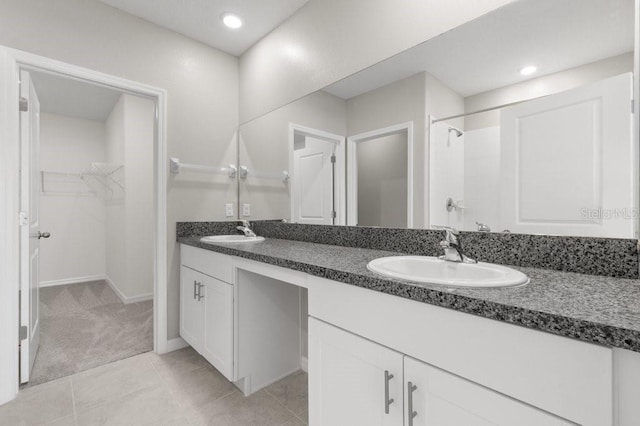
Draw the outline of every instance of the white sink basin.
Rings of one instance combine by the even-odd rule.
[[[367,268],[373,272],[389,277],[425,283],[455,287],[467,287],[478,288],[518,286],[527,284],[530,280],[526,275],[518,271],[504,266],[488,263],[479,262],[475,264],[458,263],[441,260],[435,257],[421,256],[394,256],[375,259],[368,263]]]
[[[212,236],[201,237],[200,241],[204,243],[250,243],[264,241],[264,237],[259,236],[253,237],[249,237],[242,235],[216,235]]]

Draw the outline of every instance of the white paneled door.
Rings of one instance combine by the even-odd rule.
[[[39,136],[40,104],[34,87],[28,72],[22,71],[20,77],[21,112],[20,117],[21,157],[21,210],[20,219],[21,231],[20,242],[21,246],[20,267],[20,323],[21,327],[20,346],[20,383],[28,382],[38,349],[39,343],[39,246],[41,237],[48,237],[48,233],[40,233],[39,226],[39,205],[40,181],[39,152]]]
[[[633,238],[635,231],[635,175],[632,118],[632,75],[627,73],[571,90],[521,104],[503,110],[501,117],[501,226],[513,232],[605,237]]]
[[[336,144],[332,142],[309,136],[305,136],[303,141],[297,142],[293,153],[294,163],[293,200],[294,206],[293,210],[294,216],[292,220],[297,223],[330,225],[334,224],[334,164]]]

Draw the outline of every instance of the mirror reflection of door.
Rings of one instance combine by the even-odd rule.
[[[335,142],[295,132],[294,137],[293,168],[292,197],[292,221],[296,223],[328,225],[336,224],[337,209],[335,204],[336,174],[336,150],[337,146]]]
[[[399,228],[407,228],[407,158],[408,152],[407,131],[397,133],[371,139],[358,143],[357,154],[357,172],[358,192],[357,225],[362,226],[377,226]]]

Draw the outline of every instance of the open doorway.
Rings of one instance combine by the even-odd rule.
[[[148,215],[154,208],[154,156],[155,102],[151,99],[57,74],[36,70],[20,69],[21,219],[21,294],[20,311],[21,325],[26,327],[20,347],[20,384],[34,385],[148,351],[153,350],[154,239],[154,222]]]
[[[401,228],[413,228],[413,122],[408,122],[347,137],[347,150],[348,166],[347,183],[348,201],[347,205],[349,226],[371,226]]]

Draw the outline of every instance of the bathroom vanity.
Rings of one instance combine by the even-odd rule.
[[[269,238],[257,244],[204,244],[197,235],[181,238],[181,336],[248,395],[304,366],[301,325],[308,318],[309,423],[313,425],[441,425],[445,424],[564,425],[635,425],[640,417],[636,401],[640,394],[640,330],[637,323],[639,287],[636,281],[520,267],[532,280],[525,288],[453,290],[378,277],[365,268],[370,260],[398,253],[379,250],[336,246]],[[301,289],[308,289],[308,317],[301,313]],[[608,311],[615,304],[617,312]]]

